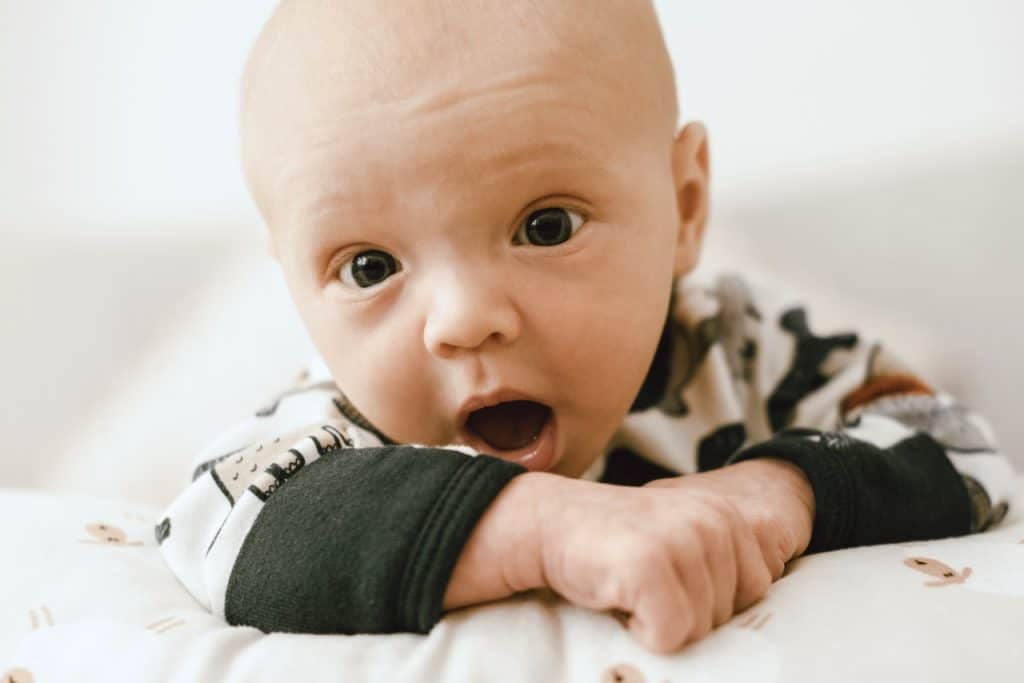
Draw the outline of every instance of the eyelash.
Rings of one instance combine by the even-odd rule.
[[[516,232],[513,237],[515,241],[518,237],[520,232],[524,230],[531,217],[541,212],[552,209],[561,209],[570,215],[570,223],[573,227],[569,238],[551,247],[557,247],[572,241],[576,236],[581,228],[588,222],[589,218],[584,212],[565,206],[553,205],[536,209],[530,212],[523,221],[518,224]],[[365,292],[376,288],[377,284],[383,284],[387,278],[369,287],[360,287],[356,284],[350,285],[342,280],[342,275],[346,267],[353,262],[356,257],[365,252],[378,251],[388,253],[383,250],[370,248],[351,252],[335,260],[328,271],[331,282],[339,281],[345,284],[347,288]],[[392,260],[398,265],[396,272],[401,272],[402,268],[399,261],[392,256]],[[572,215],[579,216],[579,225],[574,225],[577,222],[572,219]],[[514,241],[514,244],[524,244],[524,242]],[[543,245],[530,245],[541,247]]]

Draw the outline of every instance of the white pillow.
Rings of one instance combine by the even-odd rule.
[[[908,681],[1016,680],[1024,666],[1019,630],[1024,614],[1024,521],[1018,504],[998,528],[982,534],[936,541],[856,548],[807,556],[795,561],[763,600],[716,630],[709,637],[673,656],[655,656],[638,646],[613,616],[571,606],[549,592],[532,592],[513,599],[449,613],[427,636],[409,634],[341,636],[263,633],[254,628],[229,626],[200,608],[164,565],[152,531],[159,509],[117,500],[0,489],[0,526],[7,550],[0,574],[0,681],[51,683],[59,681],[214,681],[221,682],[340,681],[644,681],[651,683],[724,680],[789,681]]]

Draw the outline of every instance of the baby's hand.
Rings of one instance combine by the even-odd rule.
[[[446,609],[498,599],[529,589],[548,587],[575,604],[588,608],[620,610],[628,615],[627,627],[645,647],[665,654],[703,638],[714,628],[762,598],[784,570],[785,562],[803,552],[809,543],[814,512],[813,491],[800,469],[783,461],[769,458],[744,462],[708,472],[658,480],[639,488],[601,484],[540,472],[523,474],[509,482],[480,520],[456,564],[443,602]]]
[[[587,608],[620,610],[628,614],[627,628],[642,645],[655,652],[668,653],[703,638],[713,629],[764,596],[773,578],[751,526],[736,505],[733,497],[712,488],[655,486],[638,488],[609,485],[558,477],[545,482],[551,491],[537,500],[535,511],[539,542],[540,576],[525,581],[547,586],[571,602]]]
[[[701,473],[656,480],[648,483],[647,487],[669,488],[679,491],[697,489],[718,494],[732,502],[752,529],[761,549],[762,557],[769,567],[773,581],[781,577],[789,560],[802,554],[810,542],[815,511],[814,493],[806,477],[798,467],[783,460],[771,458],[759,458]]]

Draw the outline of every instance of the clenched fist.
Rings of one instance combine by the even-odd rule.
[[[762,598],[782,570],[782,550],[800,547],[799,537],[791,544],[773,545],[760,541],[754,527],[761,522],[749,510],[763,510],[762,503],[749,507],[746,492],[791,493],[753,481],[743,485],[742,479],[762,477],[770,471],[763,464],[735,465],[726,477],[694,475],[663,480],[638,488],[590,482],[535,471],[514,478],[484,513],[457,562],[443,602],[446,609],[492,600],[534,588],[548,587],[572,603],[592,609],[624,611],[628,630],[647,648],[663,654],[705,637],[712,629]]]
[[[680,490],[697,489],[717,494],[732,502],[753,530],[774,581],[782,576],[786,562],[802,554],[808,546],[811,538],[815,508],[813,491],[805,475],[796,465],[776,458],[758,458],[701,473],[652,481],[645,486]]]
[[[543,583],[575,604],[595,609],[615,609],[628,613],[627,627],[644,647],[666,654],[705,637],[713,629],[764,596],[772,581],[772,574],[750,525],[729,497],[697,487],[680,488],[662,487],[632,488],[576,481],[576,489],[538,505],[537,513],[542,516],[540,550]]]

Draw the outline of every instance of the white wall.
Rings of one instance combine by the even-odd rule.
[[[811,183],[825,174],[857,175],[872,168],[909,157],[922,161],[978,147],[1000,146],[1008,139],[1024,139],[1024,51],[1019,32],[1024,23],[1024,3],[1013,0],[810,0],[684,2],[677,0],[657,2],[676,67],[683,115],[703,119],[709,125],[716,176],[726,193],[772,192],[781,185]]]
[[[1019,70],[1024,62],[1018,28],[1024,24],[1024,4],[1013,0],[782,0],[770,3],[729,0],[702,3],[662,0],[657,3],[676,64],[684,115],[705,119],[712,135],[717,193],[758,191],[767,182],[803,182],[821,174],[914,154],[933,154],[1024,135],[1024,88]],[[143,230],[152,216],[193,226],[197,218],[255,219],[238,174],[235,120],[236,83],[246,48],[273,4],[272,0],[0,0],[0,65],[0,222],[8,226],[65,225],[67,217],[94,230]]]
[[[162,230],[151,219],[177,223],[180,229],[224,217],[254,219],[238,172],[235,121],[237,82],[247,48],[273,3],[269,0],[0,0],[0,21],[4,36],[0,44],[0,187],[0,222],[9,228],[62,229],[70,221],[93,230]]]

